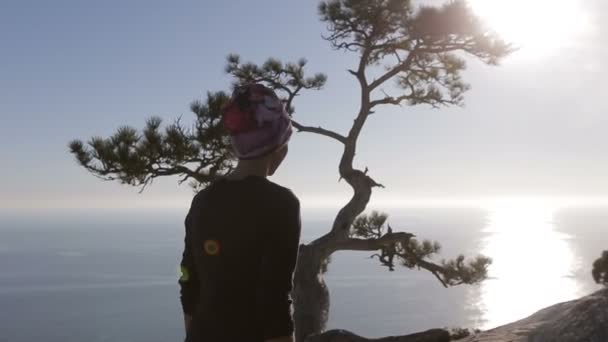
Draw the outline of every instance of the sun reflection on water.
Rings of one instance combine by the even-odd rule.
[[[544,307],[563,301],[573,299],[581,295],[581,288],[572,275],[576,269],[578,261],[569,243],[570,235],[556,231],[552,221],[557,208],[538,202],[521,200],[494,202],[489,208],[488,223],[483,231],[485,235],[482,241],[481,253],[492,258],[493,262],[489,269],[489,279],[480,286],[474,306],[481,311],[481,317],[478,323],[481,328],[486,329],[511,322],[525,317]]]

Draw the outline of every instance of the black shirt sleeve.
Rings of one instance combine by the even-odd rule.
[[[191,215],[189,212],[185,220],[185,231],[184,248],[180,265],[181,276],[179,280],[180,292],[180,298],[184,314],[193,315],[197,304],[200,287],[199,284],[199,279],[194,262],[194,257],[192,254],[192,237],[191,228],[192,222]]]
[[[261,274],[263,299],[262,305],[263,309],[264,338],[269,339],[294,334],[294,323],[292,318],[291,307],[292,301],[290,295],[293,285],[293,273],[296,265],[301,227],[299,202],[294,195],[289,201],[284,202],[287,206],[278,210],[273,213],[274,218],[269,226],[263,259],[263,265]]]

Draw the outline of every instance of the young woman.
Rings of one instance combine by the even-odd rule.
[[[272,90],[258,84],[237,87],[224,110],[224,124],[231,136],[233,148],[239,159],[236,169],[229,176],[215,182],[195,196],[186,219],[185,247],[181,264],[182,275],[180,279],[181,299],[185,321],[187,342],[232,342],[293,341],[294,324],[292,319],[290,294],[300,235],[300,208],[298,200],[291,191],[270,181],[265,177],[273,175],[287,154],[287,144],[292,132],[291,122],[283,104]]]

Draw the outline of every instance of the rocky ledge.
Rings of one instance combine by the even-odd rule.
[[[554,305],[541,310],[525,319],[490,330],[457,341],[460,342],[608,342],[608,287],[585,297],[575,300]],[[446,330],[435,329],[415,334],[400,336],[393,336],[375,339],[368,339],[343,330],[331,330],[319,335],[309,337],[305,342],[445,342],[450,341],[450,335]]]
[[[585,297],[575,300],[554,305],[544,309],[522,320],[502,326],[459,341],[464,342],[608,342],[608,287]]]

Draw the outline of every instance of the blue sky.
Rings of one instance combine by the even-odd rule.
[[[346,132],[356,112],[357,84],[345,70],[355,64],[355,56],[332,50],[320,37],[326,30],[316,14],[316,1],[50,1],[4,0],[0,3],[0,153],[4,165],[0,174],[0,208],[111,207],[178,207],[186,205],[193,192],[185,185],[178,187],[175,179],[159,180],[141,195],[136,188],[100,181],[77,166],[66,148],[70,139],[110,134],[120,125],[142,126],[146,118],[156,114],[169,122],[181,115],[190,120],[189,103],[209,91],[227,89],[231,79],[223,73],[225,55],[238,52],[244,59],[262,63],[267,56],[290,60],[307,57],[310,72],[324,72],[330,77],[324,91],[303,94],[296,104],[299,121]],[[379,204],[420,199],[506,197],[599,197],[608,195],[608,105],[606,101],[608,68],[607,27],[602,17],[608,10],[602,0],[582,1],[587,20],[585,31],[542,53],[532,54],[524,48],[495,68],[471,60],[465,76],[472,86],[464,108],[431,109],[424,107],[386,107],[372,117],[361,138],[356,164],[370,169],[370,173],[388,188],[375,192]],[[340,152],[338,143],[323,137],[298,133],[293,140],[288,160],[274,180],[293,188],[307,206],[317,206],[347,199],[350,191],[345,183],[338,183],[337,164]]]

